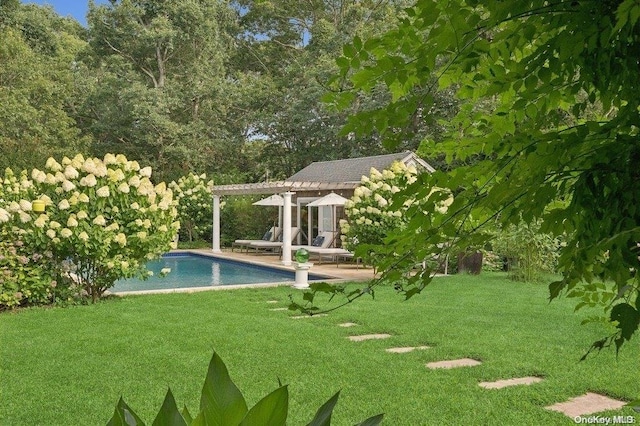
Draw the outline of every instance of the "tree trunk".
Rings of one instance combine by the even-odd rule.
[[[482,252],[464,252],[458,254],[458,273],[467,273],[471,274],[476,275],[480,274],[482,267],[483,256]]]

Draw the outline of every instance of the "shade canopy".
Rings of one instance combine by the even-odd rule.
[[[346,203],[347,199],[333,192],[312,202],[306,205],[309,206],[315,207],[324,206],[342,206]]]
[[[253,205],[260,206],[282,206],[284,205],[284,201],[283,197],[277,194],[273,194],[273,195],[255,202],[254,201]]]

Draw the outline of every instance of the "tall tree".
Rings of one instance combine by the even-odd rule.
[[[286,176],[314,161],[378,154],[385,151],[376,132],[356,137],[339,133],[349,114],[389,101],[388,94],[382,90],[357,97],[359,101],[344,111],[337,111],[322,104],[321,100],[327,90],[327,84],[338,70],[333,59],[342,53],[342,45],[353,37],[366,38],[378,34],[393,24],[407,1],[370,1],[340,0],[300,2],[284,0],[253,1],[245,0],[236,2],[244,14],[241,19],[243,29],[238,56],[239,63],[271,82],[272,91],[267,94],[272,103],[255,119],[254,130],[257,136],[265,139],[263,154],[268,160],[264,165],[280,176]],[[404,140],[403,149],[415,149],[418,145],[419,137]],[[426,127],[420,122],[421,130]]]
[[[74,121],[68,116],[66,110],[73,94],[73,78],[72,69],[76,54],[85,45],[81,28],[76,22],[56,15],[51,8],[32,5],[21,5],[5,1],[0,4],[0,90],[0,169],[11,167],[18,170],[42,165],[48,156],[71,153],[82,148],[84,144],[80,137]]]
[[[82,109],[83,125],[96,139],[95,152],[118,151],[153,164],[162,179],[175,178],[189,170],[203,170],[216,172],[232,169],[234,161],[241,151],[243,139],[226,127],[226,117],[237,83],[227,77],[226,67],[236,15],[224,2],[197,0],[166,1],[122,0],[106,5],[90,4],[88,19],[93,60],[89,67],[96,70],[96,76],[91,93]]]
[[[433,104],[431,95],[436,87],[458,87],[458,97],[476,102],[491,98],[494,102],[492,115],[468,102],[455,119],[447,143],[437,147],[451,160],[480,156],[478,162],[446,174],[435,174],[435,183],[423,179],[410,188],[411,196],[426,199],[431,184],[450,187],[458,194],[445,219],[432,221],[416,208],[407,231],[389,240],[390,256],[386,266],[407,266],[453,238],[458,250],[487,241],[479,232],[483,223],[497,218],[503,225],[541,220],[543,231],[568,237],[560,259],[562,279],[549,285],[552,299],[564,291],[580,300],[578,307],[598,302],[604,306],[618,332],[593,344],[596,349],[615,343],[617,349],[634,335],[640,324],[640,261],[638,255],[640,213],[639,171],[640,77],[640,5],[635,0],[587,1],[566,1],[522,0],[507,2],[480,2],[473,0],[418,0],[394,30],[364,43],[354,42],[339,61],[344,76],[357,69],[349,78],[356,91],[367,91],[383,80],[392,96],[390,103],[354,118],[344,131],[361,132],[372,121],[385,119],[389,126],[381,130],[389,146],[396,145],[400,136],[394,129],[405,128]],[[418,274],[403,289],[409,298],[430,282],[429,274]],[[353,92],[339,93],[333,101],[347,103],[356,96]],[[411,90],[416,87],[429,87],[433,90],[420,98]],[[408,253],[404,258],[392,258],[392,253]],[[427,203],[438,205],[437,197]],[[477,226],[468,226],[471,217]]]

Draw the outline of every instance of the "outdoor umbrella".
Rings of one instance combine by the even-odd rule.
[[[277,194],[273,194],[273,195],[255,202],[252,204],[259,206],[279,206],[278,213],[278,225],[281,229],[282,213],[282,208],[284,205],[284,198]]]
[[[335,234],[336,230],[336,206],[342,206],[346,203],[347,199],[333,192],[320,198],[306,205],[309,207],[332,206],[332,230]]]

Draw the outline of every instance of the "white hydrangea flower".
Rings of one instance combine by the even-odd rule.
[[[119,226],[117,222],[114,222],[105,228],[106,231],[114,231],[119,229]]]
[[[49,229],[46,231],[46,235],[50,238],[52,239],[56,237],[56,233],[53,229]]]
[[[31,220],[31,216],[27,213],[21,211],[17,214],[19,214],[19,218],[22,223],[27,223]]]
[[[48,219],[48,216],[44,214],[42,214],[34,221],[34,225],[37,227],[42,229],[45,226]]]
[[[74,194],[69,198],[69,204],[72,206],[74,206],[78,204],[78,193]]]
[[[105,198],[109,197],[110,194],[109,187],[105,185],[105,186],[100,187],[96,192],[96,195],[99,197]]]
[[[115,236],[114,241],[117,243],[122,247],[126,246],[127,242],[127,241],[126,237],[124,233],[119,233]]]
[[[85,203],[89,203],[90,200],[89,199],[88,195],[84,194],[86,193],[81,193],[78,197],[79,201]]]
[[[79,173],[73,166],[69,165],[67,165],[64,171],[64,174],[67,179],[74,179],[78,178],[79,174]]]
[[[65,210],[70,208],[70,205],[69,200],[65,199],[64,199],[59,202],[58,207],[61,210]]]
[[[104,215],[99,215],[95,217],[92,223],[99,226],[104,226],[106,223],[106,219],[102,216]]]
[[[60,236],[64,238],[68,238],[72,236],[72,234],[73,234],[71,230],[67,228],[63,228],[60,232]]]
[[[67,223],[67,227],[71,228],[74,227],[78,226],[78,223],[76,218],[72,215],[68,218]]]
[[[105,164],[101,162],[97,162],[96,165],[94,172],[95,176],[98,177],[103,177],[107,175],[108,170]]]
[[[130,192],[130,188],[128,184],[126,182],[122,182],[117,188],[119,192],[124,193],[128,193]]]
[[[81,241],[87,242],[89,239],[89,235],[84,231],[83,231],[78,235],[78,239],[83,240]]]
[[[150,166],[148,166],[139,170],[139,175],[145,177],[150,178],[152,173],[152,170]]]
[[[11,216],[9,212],[3,208],[0,208],[0,223],[4,223],[9,221]]]
[[[96,175],[90,174],[81,178],[80,183],[80,185],[88,187],[93,187],[97,185],[97,180],[95,176]]]
[[[120,264],[122,269],[126,269],[125,270],[129,268],[129,262],[125,261],[121,261]]]
[[[149,219],[145,219],[142,223],[142,225],[145,229],[149,229],[151,226],[152,225],[150,220]]]
[[[140,207],[138,203],[136,202],[135,202],[130,205],[130,208],[134,210],[138,210]]]
[[[56,183],[55,176],[50,173],[47,173],[45,179],[45,183],[51,185],[52,185]]]
[[[56,183],[60,183],[64,182],[67,178],[66,178],[65,174],[60,171],[59,171],[55,173],[55,177]]]
[[[19,203],[19,207],[21,211],[27,212],[32,210],[32,203],[26,200],[22,199],[21,199]]]
[[[46,206],[49,206],[53,204],[51,199],[48,195],[44,194],[43,193],[40,197],[40,200],[44,202]]]
[[[67,166],[67,165],[71,164],[72,160],[65,156],[64,155],[61,162],[63,166]]]
[[[62,187],[64,191],[69,192],[75,189],[76,188],[75,184],[68,180],[66,180],[62,182]]]
[[[141,181],[139,177],[140,176],[135,175],[131,177],[128,182],[130,186],[137,188],[140,185]]]
[[[32,172],[32,179],[39,183],[44,183],[46,179],[46,173],[37,169],[33,169]]]
[[[115,155],[111,154],[112,153],[107,153],[104,157],[104,161],[103,159],[104,164],[108,165],[112,164],[116,164],[117,162]]]
[[[137,237],[141,240],[145,240],[147,237],[147,233],[143,231],[140,231],[136,233]]]
[[[59,222],[55,221],[50,221],[49,224],[49,228],[54,230],[60,228],[61,226],[61,224]]]
[[[87,219],[88,215],[86,211],[82,210],[77,213],[77,218],[81,220]]]
[[[56,172],[62,170],[62,166],[53,158],[49,157],[46,162],[45,167],[49,170]]]
[[[168,229],[166,225],[160,225],[162,226],[158,227],[158,231],[162,232],[163,233],[168,231]]]
[[[118,154],[116,157],[117,164],[118,163],[123,165],[127,163],[127,161],[126,157],[122,154]]]

